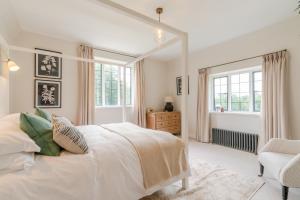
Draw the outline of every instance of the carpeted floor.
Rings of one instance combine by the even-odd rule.
[[[248,177],[232,171],[228,170],[221,166],[212,164],[201,160],[194,160],[190,163],[191,165],[191,171],[192,175],[189,180],[189,187],[186,191],[181,189],[181,182],[179,182],[167,187],[164,189],[155,193],[150,196],[144,198],[141,200],[221,200],[225,199],[236,200],[249,200],[264,183],[261,178],[253,177]]]

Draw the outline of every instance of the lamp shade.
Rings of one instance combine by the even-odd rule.
[[[165,102],[171,102],[169,103],[173,102],[173,97],[171,96],[167,96],[166,98],[165,96],[165,100],[164,98]]]
[[[20,68],[14,61],[10,60],[8,60],[8,67],[10,71],[18,71]]]

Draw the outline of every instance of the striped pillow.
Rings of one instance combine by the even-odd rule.
[[[72,124],[67,118],[53,115],[52,117],[53,129],[53,138],[56,143],[66,150],[72,153],[79,154],[83,154],[88,152],[88,147],[84,137],[80,131],[75,127]]]

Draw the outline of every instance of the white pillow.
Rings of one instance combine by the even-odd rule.
[[[12,154],[0,155],[0,174],[12,172],[26,169],[30,167],[34,164],[34,153],[16,153]]]
[[[20,125],[19,118],[20,114],[19,113],[17,114],[13,114],[0,118],[0,155],[2,155],[21,152],[38,152],[40,151],[40,147],[36,145],[34,141],[24,132],[20,129]]]

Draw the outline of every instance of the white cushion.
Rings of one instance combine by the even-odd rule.
[[[40,151],[40,147],[36,145],[34,141],[25,133],[20,129],[20,125],[19,118],[20,114],[19,113],[17,114],[13,114],[0,118],[0,155],[2,155],[21,152],[38,152]]]
[[[12,154],[0,155],[0,174],[17,171],[20,170],[26,169],[30,167],[34,164],[34,153],[26,153],[22,152],[24,153],[16,153]]]
[[[259,161],[263,166],[269,170],[274,177],[274,178],[279,179],[281,171],[287,164],[287,163],[295,157],[295,155],[279,153],[267,152],[263,152],[259,154]]]

